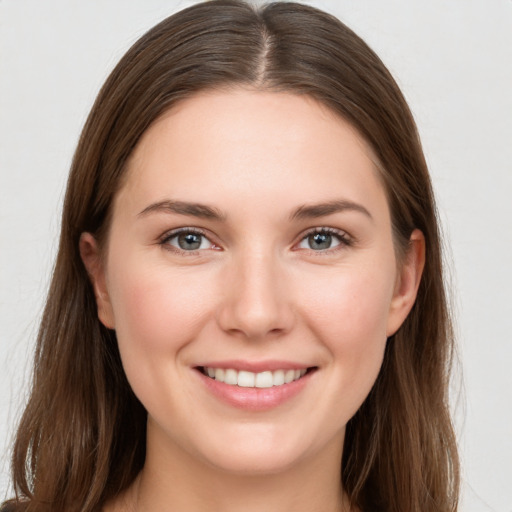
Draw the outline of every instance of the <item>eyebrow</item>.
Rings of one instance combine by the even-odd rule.
[[[360,204],[352,201],[342,199],[340,200],[333,200],[328,202],[301,206],[294,211],[289,220],[318,218],[340,212],[347,211],[353,211],[362,213],[371,220],[373,220],[372,216],[366,208]]]
[[[170,200],[164,200],[153,204],[152,204],[147,207],[138,214],[139,217],[152,213],[173,213],[220,221],[224,221],[226,219],[226,215],[216,208],[204,204],[198,203],[180,201]]]
[[[224,221],[228,218],[225,213],[214,207],[200,203],[171,200],[165,200],[151,204],[138,214],[139,217],[145,216],[151,213],[172,213],[219,221]],[[366,208],[360,204],[349,200],[340,199],[316,204],[302,205],[295,210],[290,216],[290,221],[317,218],[345,211],[354,211],[362,213],[371,220],[373,220],[372,216]]]

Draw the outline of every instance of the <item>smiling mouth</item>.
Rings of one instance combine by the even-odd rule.
[[[205,376],[228,385],[246,388],[268,388],[281,386],[299,380],[307,374],[315,370],[316,367],[297,369],[280,369],[273,371],[266,371],[255,373],[250,371],[209,367],[198,367],[198,370],[202,372]]]

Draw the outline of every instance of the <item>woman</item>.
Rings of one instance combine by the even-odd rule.
[[[104,85],[86,123],[73,161],[64,205],[59,253],[38,340],[32,393],[18,431],[13,457],[13,476],[17,497],[4,510],[64,511],[207,510],[456,511],[458,488],[457,452],[447,404],[447,387],[452,338],[443,285],[439,237],[430,181],[412,116],[391,75],[365,43],[336,19],[308,6],[280,2],[256,9],[236,0],[216,0],[183,10],[154,27],[127,52]]]

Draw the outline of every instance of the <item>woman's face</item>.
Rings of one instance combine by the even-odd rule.
[[[411,257],[398,269],[387,201],[370,148],[350,125],[310,98],[284,93],[240,91],[201,93],[181,103],[148,128],[129,161],[126,180],[116,197],[106,253],[102,259],[91,235],[83,234],[80,247],[96,288],[100,320],[116,332],[124,368],[132,388],[148,412],[148,456],[192,460],[235,472],[273,472],[324,457],[340,460],[346,423],[362,404],[379,373],[387,337],[397,330],[413,304],[422,258]]]

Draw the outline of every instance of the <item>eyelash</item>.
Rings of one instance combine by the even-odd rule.
[[[329,235],[338,240],[339,244],[331,248],[321,250],[305,249],[319,256],[324,256],[331,255],[336,252],[345,248],[352,246],[354,241],[353,238],[344,231],[328,227],[316,227],[308,231],[301,236],[299,243],[301,243],[309,237],[316,234],[322,234]]]
[[[316,234],[323,234],[332,236],[338,240],[339,244],[332,248],[321,250],[305,249],[315,254],[322,256],[333,253],[353,245],[353,238],[344,231],[328,227],[316,227],[302,234],[298,243],[301,243],[309,237]],[[191,256],[198,255],[201,250],[191,250],[189,251],[183,250],[169,244],[169,241],[183,233],[194,234],[204,237],[213,244],[203,230],[191,227],[183,227],[166,233],[160,238],[159,243],[165,249],[184,256]]]
[[[164,234],[159,241],[159,244],[165,249],[184,256],[191,256],[199,254],[199,250],[195,250],[187,251],[183,250],[169,244],[169,241],[183,233],[190,234],[195,234],[203,237],[209,240],[208,236],[207,236],[203,230],[197,228],[187,227],[177,229],[173,230]]]

